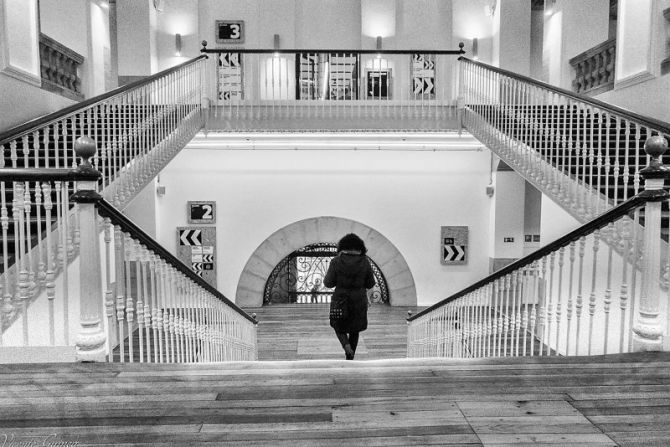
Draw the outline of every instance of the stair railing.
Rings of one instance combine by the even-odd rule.
[[[651,160],[649,166],[639,172],[645,180],[646,189],[557,240],[408,319],[408,357],[483,357],[551,355],[592,355],[663,349],[663,337],[668,337],[670,296],[662,295],[659,283],[661,260],[668,256],[667,247],[660,244],[661,220],[661,204],[667,202],[669,195],[663,188],[664,181],[670,177],[670,171],[662,165],[661,158],[668,145],[664,138],[656,136],[646,141],[645,149]],[[619,242],[620,254],[610,246],[599,244],[605,237]],[[639,217],[644,207],[644,223]]]
[[[183,64],[14,128],[0,135],[0,168],[10,168],[0,180],[0,228],[2,232],[2,260],[0,280],[3,284],[4,300],[22,300],[19,296],[26,288],[28,299],[20,307],[5,306],[5,312],[0,312],[4,330],[20,315],[20,309],[27,306],[45,285],[48,248],[56,251],[58,258],[51,272],[56,276],[67,273],[65,266],[75,258],[79,247],[79,223],[68,199],[75,186],[74,182],[66,180],[43,183],[38,181],[12,182],[7,180],[12,169],[64,169],[77,167],[73,148],[74,142],[79,135],[90,134],[101,140],[101,150],[93,157],[93,164],[101,173],[99,185],[102,196],[120,209],[126,206],[192,138],[206,119],[201,107],[205,56],[201,56]],[[53,207],[52,224],[44,222],[48,206]]]
[[[45,201],[49,202],[55,182],[75,181],[76,191],[70,198],[76,209],[75,218],[78,222],[79,262],[63,268],[65,274],[55,277],[54,268],[59,256],[68,258],[61,243],[55,251],[47,238],[44,275],[32,276],[27,269],[28,262],[24,257],[18,262],[19,270],[18,294],[2,294],[2,312],[21,312],[22,320],[0,334],[0,347],[21,346],[76,346],[76,359],[84,361],[102,361],[170,363],[207,362],[257,359],[256,321],[206,282],[123,215],[97,192],[101,173],[92,166],[90,160],[96,153],[95,141],[83,136],[75,142],[75,153],[84,161],[75,169],[1,169],[0,175],[20,190],[25,182],[37,181],[45,192]],[[26,305],[31,293],[31,281],[44,281],[46,298],[47,308]],[[68,218],[57,220],[55,233],[61,239],[67,238]],[[51,205],[46,205],[47,223],[51,223]],[[60,213],[67,215],[64,201]]]
[[[482,141],[504,161],[583,223],[637,194],[640,188],[639,168],[646,165],[648,160],[642,148],[645,140],[654,135],[670,136],[670,124],[636,114],[627,110],[523,76],[482,63],[461,57],[459,97],[463,125],[476,137]]]
[[[121,209],[167,164],[204,124],[204,115],[201,111],[205,55],[180,65],[26,123],[0,134],[0,167],[25,168],[76,168],[76,160],[72,145],[78,136],[88,135],[100,142],[100,150],[93,159],[93,164],[101,173],[101,195]]]
[[[457,50],[276,49],[209,48],[204,40],[201,52],[212,56],[208,63],[208,93],[214,111],[207,127],[230,130],[271,129],[316,130],[337,127],[344,129],[398,129],[398,123],[388,124],[389,120],[402,119],[402,128],[431,130],[455,129],[455,109],[457,56],[464,54],[462,42]]]

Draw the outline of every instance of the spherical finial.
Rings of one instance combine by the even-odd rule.
[[[651,137],[646,140],[644,147],[645,152],[654,159],[660,158],[668,149],[668,142],[663,136],[657,135]]]
[[[254,321],[257,321],[257,317],[256,313],[252,313],[252,315],[251,315]]]
[[[81,136],[75,140],[74,147],[74,151],[76,155],[82,159],[82,164],[85,165],[90,166],[90,158],[94,156],[97,151],[96,142],[91,138],[87,136]]]
[[[463,51],[464,46],[465,46],[464,42],[459,42],[459,44],[458,45],[460,50]]]
[[[206,48],[208,43],[206,40],[202,40],[201,45],[204,47],[202,48]]]

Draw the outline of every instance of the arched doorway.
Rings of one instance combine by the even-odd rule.
[[[266,283],[272,272],[281,261],[295,251],[312,244],[325,243],[335,244],[346,233],[356,233],[365,241],[369,257],[383,274],[386,282],[390,306],[416,306],[417,294],[413,276],[403,255],[390,240],[373,228],[359,222],[344,218],[329,216],[322,216],[294,222],[276,231],[258,246],[248,260],[239,278],[235,299],[236,304],[245,307],[262,307]]]
[[[318,243],[305,246],[285,257],[273,270],[266,283],[263,296],[263,305],[294,303],[299,304],[307,304],[330,303],[333,290],[324,286],[323,281],[331,260],[337,253],[337,246],[333,243]],[[370,304],[389,304],[388,286],[381,271],[374,261],[368,258],[372,267],[376,285],[368,291],[368,300]]]

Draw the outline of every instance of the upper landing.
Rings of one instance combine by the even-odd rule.
[[[290,101],[286,100],[270,104],[240,104],[212,105],[207,111],[205,129],[209,131],[321,131],[327,132],[338,131],[374,132],[385,131],[440,132],[456,131],[460,129],[456,107],[435,102],[369,101],[328,101],[318,102]]]

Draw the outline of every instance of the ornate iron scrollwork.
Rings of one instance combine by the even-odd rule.
[[[273,270],[268,278],[265,286],[263,304],[294,303],[300,304],[323,303],[329,303],[331,298],[333,289],[323,287],[323,280],[331,260],[337,253],[336,245],[329,243],[319,243],[307,246],[295,251],[281,261]],[[369,257],[376,283],[376,284],[368,293],[369,304],[389,304],[388,288],[384,277],[380,269]]]

